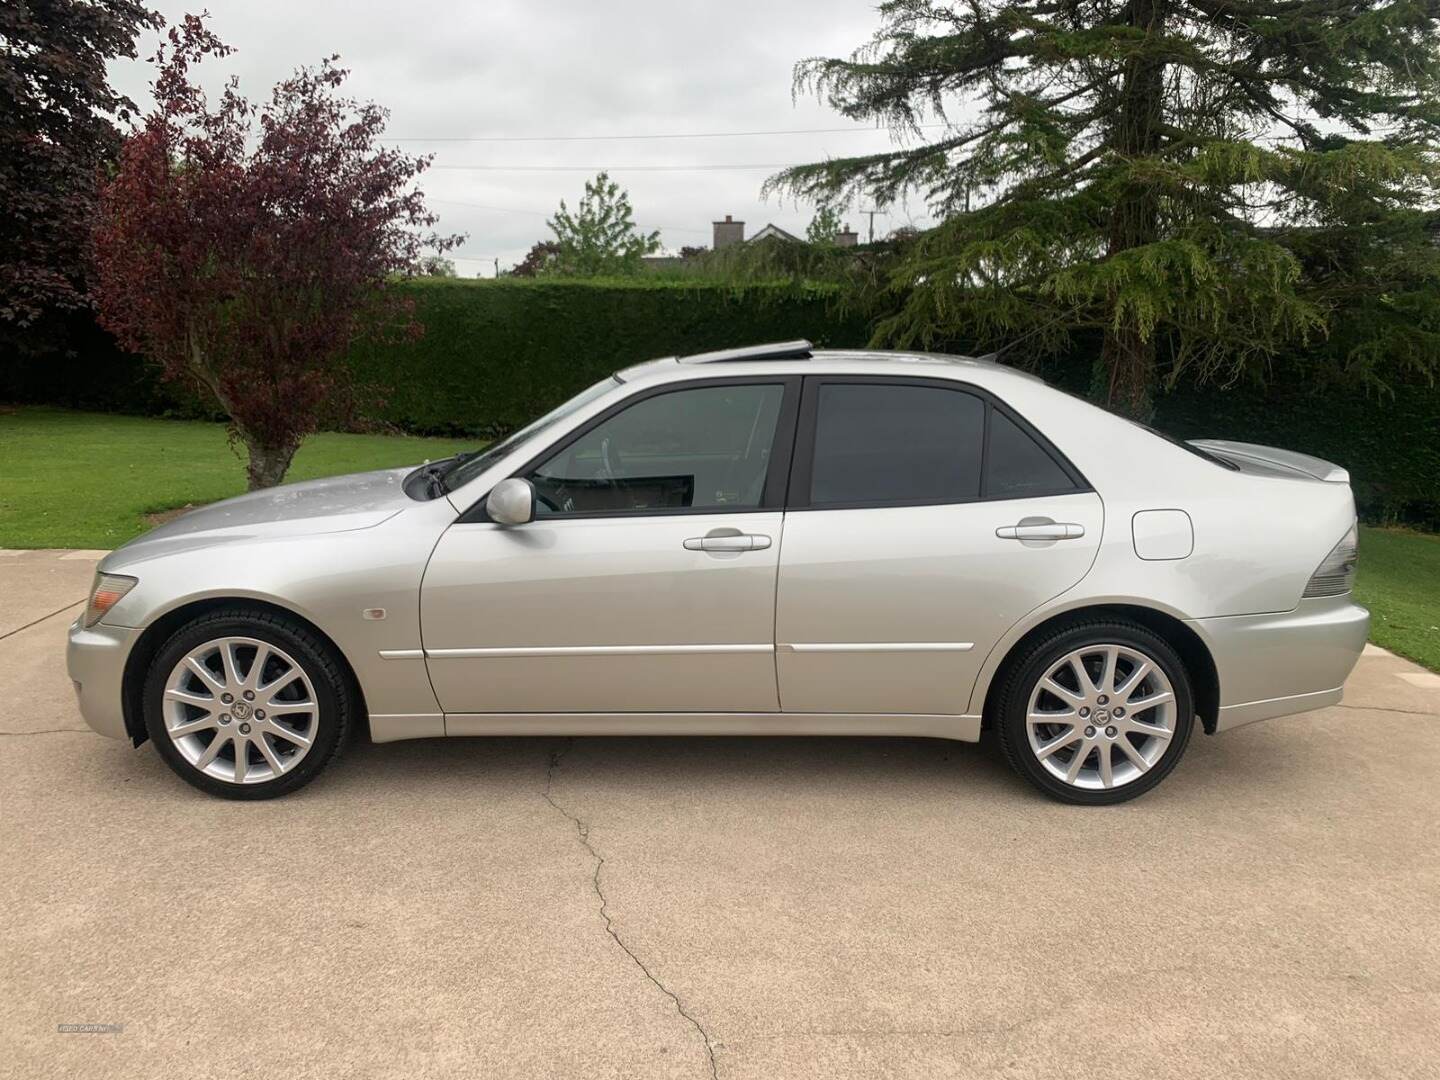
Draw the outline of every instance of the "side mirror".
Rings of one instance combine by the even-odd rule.
[[[526,479],[513,477],[502,480],[490,491],[485,504],[486,511],[491,520],[502,525],[523,525],[533,520],[535,516],[536,496],[533,484]]]

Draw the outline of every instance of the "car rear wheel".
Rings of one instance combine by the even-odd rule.
[[[148,733],[165,762],[184,780],[211,794],[234,799],[264,799],[288,793],[311,781],[335,756],[351,723],[353,694],[332,649],[297,621],[266,612],[237,610],[206,614],[182,628],[158,651],[145,686],[145,710]]]
[[[1050,796],[1068,802],[1093,805],[1123,802],[1154,788],[1175,766],[1185,750],[1195,719],[1190,681],[1181,659],[1162,638],[1138,624],[1106,620],[1073,625],[1035,643],[1011,670],[1002,691],[997,724],[1002,748],[1014,769]]]

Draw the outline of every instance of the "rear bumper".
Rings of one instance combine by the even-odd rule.
[[[1325,707],[1340,701],[1343,685],[1361,654],[1368,635],[1369,612],[1346,596],[1304,600],[1290,612],[1193,620],[1188,624],[1200,635],[1209,648],[1217,670],[1221,697],[1216,730],[1226,730],[1264,719]]]
[[[68,673],[76,692],[80,711],[87,724],[98,733],[115,738],[127,738],[127,733],[123,712],[122,689],[125,664],[134,643],[143,631],[137,629],[99,624],[87,629],[78,620],[70,627],[66,657]]]

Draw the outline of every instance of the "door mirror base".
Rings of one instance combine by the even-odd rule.
[[[489,493],[485,502],[487,516],[496,523],[509,526],[523,525],[535,519],[536,495],[533,484],[527,479],[512,477],[500,481]]]

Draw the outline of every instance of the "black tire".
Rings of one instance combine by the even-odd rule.
[[[269,611],[237,607],[208,612],[182,627],[159,649],[148,671],[144,689],[144,715],[149,737],[164,761],[184,780],[210,795],[237,800],[268,799],[287,794],[309,783],[337,756],[354,724],[356,695],[348,671],[331,646],[298,621]],[[227,637],[250,637],[283,651],[301,667],[314,690],[313,732],[308,750],[289,770],[272,779],[241,784],[207,775],[184,757],[166,729],[163,707],[167,678],[189,653],[208,642]]]
[[[995,726],[1004,755],[1014,770],[1044,793],[1060,801],[1083,805],[1108,805],[1127,801],[1150,791],[1166,777],[1182,757],[1194,726],[1194,698],[1188,673],[1178,654],[1163,638],[1139,624],[1119,619],[1096,619],[1065,625],[1029,645],[1007,668],[997,700]],[[1052,774],[1038,758],[1030,742],[1027,719],[1031,696],[1040,681],[1070,653],[1090,645],[1113,644],[1136,650],[1158,666],[1171,685],[1175,700],[1173,735],[1154,764],[1132,780],[1111,788],[1088,788],[1075,786]],[[1079,752],[1062,749],[1056,754]]]

